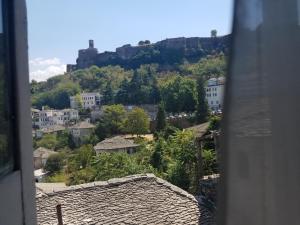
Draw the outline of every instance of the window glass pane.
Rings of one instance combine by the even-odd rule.
[[[2,11],[3,2],[0,0],[0,14],[1,12],[0,19],[0,177],[6,174],[13,169],[13,154],[11,148],[9,148],[9,129],[10,131],[9,122],[9,116],[8,99],[9,99],[7,86],[8,86],[7,79],[8,75],[7,54],[5,41],[5,33],[3,27],[3,9]]]

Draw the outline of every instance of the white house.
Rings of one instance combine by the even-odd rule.
[[[67,124],[72,120],[79,120],[78,110],[73,109],[55,110],[51,110],[53,109],[48,110],[42,109],[44,110],[39,111],[38,115],[38,119],[36,123],[37,126],[41,129],[46,128],[57,125],[62,125],[62,126]]]
[[[206,99],[209,106],[211,110],[217,110],[222,109],[223,103],[224,92],[225,80],[224,78],[212,78],[207,81],[207,86],[205,87],[206,93]]]
[[[80,96],[82,104],[82,107],[85,109],[94,109],[98,106],[100,106],[100,94],[95,92],[89,93],[84,93],[86,92],[82,93],[81,92]],[[71,96],[70,99],[70,105],[72,109],[76,109],[78,108],[78,104],[76,98],[76,96]]]

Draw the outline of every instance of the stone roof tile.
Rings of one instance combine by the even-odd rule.
[[[94,148],[97,151],[101,151],[117,149],[127,148],[131,148],[138,147],[139,145],[134,143],[133,140],[129,140],[124,138],[125,137],[118,136],[116,136],[112,138],[108,138],[98,143]]]
[[[56,192],[54,191],[42,194],[40,190],[36,197],[37,205],[37,212],[38,224],[42,225],[51,224],[57,224],[56,211],[55,206],[59,203],[61,204],[64,224],[68,225],[75,224],[97,225],[104,224],[124,224],[139,225],[143,224],[172,225],[190,224],[213,225],[211,213],[207,210],[199,205],[194,197],[185,191],[161,179],[157,178],[152,174],[144,174],[115,179],[104,182],[103,181],[79,185],[63,188]]]

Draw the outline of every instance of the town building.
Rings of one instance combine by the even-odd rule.
[[[43,168],[46,164],[47,160],[48,160],[49,156],[57,154],[57,152],[51,150],[43,147],[40,147],[33,152],[34,160],[34,167],[35,169],[39,169]]]
[[[100,107],[101,102],[101,98],[100,94],[96,92],[88,93],[82,92],[79,97],[80,98],[78,101],[77,96],[71,96],[70,99],[70,105],[72,109],[76,109],[80,108],[80,107],[79,103],[83,109],[95,109]],[[79,100],[80,102],[80,103],[78,102]]]
[[[51,109],[42,109],[42,110],[38,112],[38,117],[36,121],[38,121],[34,124],[41,129],[46,128],[57,125],[59,125],[63,126],[69,124],[69,122],[79,120],[79,117],[78,110],[72,109],[55,110]]]
[[[141,174],[120,178],[116,178],[106,181],[102,181],[66,187],[48,187],[44,189],[42,185],[38,187],[36,193],[37,219],[39,225],[57,224],[57,213],[56,206],[60,204],[62,211],[62,220],[63,224],[131,224],[184,225],[214,225],[213,214],[205,207],[199,203],[194,196],[162,179],[158,178],[152,174]]]
[[[94,145],[94,150],[95,150],[97,154],[105,152],[110,152],[108,153],[117,152],[125,152],[129,154],[130,154],[134,153],[136,149],[139,145],[134,143],[134,141],[129,139],[125,139],[125,138],[120,136],[116,136],[112,138],[108,138],[100,142],[95,146]]]
[[[85,137],[89,137],[94,131],[95,127],[96,126],[92,124],[88,121],[82,121],[70,127],[69,128],[71,134],[74,142],[76,143],[74,144],[79,144]]]
[[[45,134],[56,134],[54,135],[60,134],[65,130],[67,129],[63,126],[59,125],[52,125],[54,126],[46,127],[41,129],[35,130],[35,136],[33,137],[40,138]]]
[[[221,78],[212,78],[207,81],[207,85],[205,88],[206,94],[206,98],[209,108],[214,111],[217,110],[221,110],[223,105],[224,92],[225,80],[223,77]]]

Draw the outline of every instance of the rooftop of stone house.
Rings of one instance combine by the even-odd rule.
[[[95,128],[95,125],[92,124],[86,121],[82,121],[76,124],[69,128],[74,129],[90,129]]]
[[[120,149],[127,148],[131,148],[138,147],[139,145],[134,143],[134,141],[121,136],[116,136],[112,138],[108,138],[98,143],[94,148],[96,151],[107,150]]]
[[[54,151],[43,147],[40,147],[33,151],[34,158],[41,158],[46,159],[51,155],[56,154],[58,153]]]
[[[79,185],[56,189],[37,190],[36,200],[37,204],[37,217],[39,225],[57,225],[56,208],[56,204],[61,204],[63,221],[65,225],[79,225],[122,224],[141,225],[145,224],[170,225],[192,224],[207,225],[214,225],[213,217],[209,210],[199,205],[195,197],[183,190],[151,174],[145,174],[141,175],[136,175],[115,179]]]
[[[196,138],[201,138],[207,133],[209,126],[209,122],[205,122],[207,123],[204,123],[197,125],[187,128],[186,129],[194,132]]]
[[[66,128],[64,126],[58,125],[53,125],[53,126],[40,129],[40,131],[42,131],[44,133],[52,133],[65,130]]]

